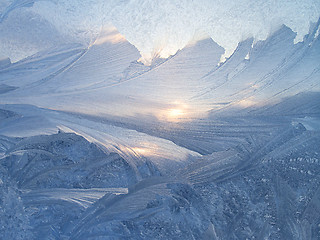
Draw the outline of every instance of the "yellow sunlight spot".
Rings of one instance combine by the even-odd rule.
[[[154,155],[158,152],[159,146],[157,144],[149,142],[143,141],[145,142],[141,142],[137,144],[140,146],[129,148],[135,153],[141,155],[147,156]]]
[[[158,119],[162,121],[174,122],[178,122],[187,121],[191,116],[190,107],[187,105],[179,101],[174,101],[169,108],[161,110],[157,115]]]
[[[131,148],[135,153],[143,155],[147,155],[150,154],[151,151],[149,149],[145,148],[138,147],[135,147]]]
[[[180,116],[184,115],[184,113],[182,109],[169,109],[168,112],[168,117],[173,118],[182,117]]]

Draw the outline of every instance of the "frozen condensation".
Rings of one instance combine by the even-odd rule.
[[[19,7],[18,2],[35,2],[31,8],[33,12],[38,14],[55,26],[61,34],[70,35],[79,41],[88,44],[98,35],[102,25],[111,22],[140,52],[142,56],[142,62],[149,65],[154,57],[166,58],[186,46],[190,41],[199,38],[199,31],[204,32],[226,50],[222,60],[232,54],[240,41],[253,37],[256,41],[265,39],[283,24],[287,25],[297,34],[295,42],[302,41],[305,34],[309,33],[310,22],[316,22],[320,14],[320,1],[316,0],[293,1],[279,0],[267,0],[263,1],[249,0],[244,0],[240,3],[235,0],[226,1],[218,0],[200,0],[196,1],[186,0],[169,0],[157,1],[149,0],[95,1],[89,0],[79,1],[75,0],[35,1],[17,0],[12,3]],[[14,10],[10,5],[9,9]]]

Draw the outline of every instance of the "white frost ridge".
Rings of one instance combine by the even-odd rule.
[[[89,42],[97,36],[101,25],[112,22],[117,28],[140,52],[144,63],[150,63],[155,56],[168,57],[184,47],[192,40],[203,37],[203,34],[197,34],[198,30],[203,31],[226,50],[225,57],[229,57],[240,42],[252,36],[256,41],[265,39],[283,24],[291,28],[297,34],[295,42],[303,41],[303,36],[309,32],[310,22],[316,22],[320,14],[320,1],[314,0],[296,1],[274,0],[259,1],[249,0],[240,1],[202,0],[195,1],[187,0],[168,0],[158,1],[148,0],[98,1],[57,0],[59,1],[27,1],[34,4],[29,10],[34,14],[39,15],[55,27],[67,39],[71,37],[81,42]],[[6,0],[0,7],[0,11],[8,16],[0,25],[0,49],[0,53],[5,51],[8,40],[4,37],[7,31],[15,31],[5,25],[10,26],[8,20],[15,9],[20,9],[27,4],[18,4],[26,1],[17,0],[10,5],[10,1]],[[34,42],[30,41],[23,46],[18,47],[29,49]],[[16,56],[8,56],[13,60]],[[12,38],[10,43],[15,42]]]

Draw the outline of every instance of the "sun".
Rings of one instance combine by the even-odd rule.
[[[173,109],[169,109],[168,112],[168,117],[171,118],[177,118],[181,117],[186,113],[181,109],[175,108]]]

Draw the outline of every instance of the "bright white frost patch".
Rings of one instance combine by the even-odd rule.
[[[156,57],[166,58],[184,47],[192,40],[199,38],[197,33],[200,29],[226,50],[222,57],[222,61],[233,53],[239,42],[253,36],[256,41],[265,39],[283,24],[288,26],[297,33],[295,42],[303,41],[303,36],[309,32],[310,23],[318,20],[320,13],[320,1],[316,0],[293,1],[279,0],[244,0],[240,2],[236,0],[225,1],[219,0],[200,0],[196,1],[186,0],[165,0],[161,1],[147,0],[112,0],[108,1],[100,0],[57,0],[53,1],[36,1],[30,10],[46,19],[57,28],[60,33],[69,37],[71,36],[81,42],[92,43],[99,33],[101,26],[109,22],[115,25],[121,34],[139,50],[142,56],[141,61],[148,65]],[[15,4],[19,6],[18,2],[25,2],[25,0],[15,0]]]
[[[320,24],[315,34],[314,38],[317,38],[319,36],[320,32]]]

